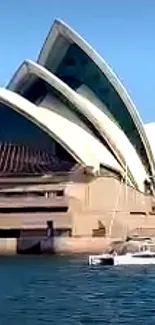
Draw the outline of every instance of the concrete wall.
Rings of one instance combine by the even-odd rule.
[[[67,202],[68,206],[68,211],[63,213],[56,213],[52,212],[46,213],[29,213],[17,214],[0,214],[0,228],[6,229],[12,228],[29,229],[46,228],[46,220],[53,220],[55,228],[72,228],[72,238],[68,237],[57,237],[55,240],[56,250],[73,252],[74,251],[93,251],[102,250],[103,246],[109,237],[114,238],[124,238],[128,235],[135,233],[148,233],[155,232],[155,215],[151,214],[152,206],[154,199],[150,196],[145,195],[131,188],[126,186],[118,180],[109,176],[91,179],[89,181],[87,175],[85,179],[81,177],[62,184],[54,184],[54,190],[62,185],[64,189],[64,198],[60,198],[56,200],[52,198],[43,198],[39,199],[31,198],[25,199],[21,198],[16,200],[16,205],[14,199],[7,199],[12,200],[11,205],[19,206],[30,205],[34,206],[38,202],[40,206],[53,205],[57,203],[58,207],[63,202]],[[93,238],[93,231],[99,228],[99,221],[106,227],[106,238],[100,237]],[[9,242],[2,240],[1,247],[5,250]],[[7,207],[9,201],[5,200],[5,205],[0,198],[0,206]],[[31,232],[30,239],[28,245],[33,241],[33,236]],[[39,234],[35,241],[39,239]],[[22,237],[26,236],[22,233]]]
[[[124,237],[134,229],[138,227],[155,227],[155,218],[148,213],[151,212],[153,199],[149,196],[137,191],[130,187],[126,187],[126,185],[111,177],[101,177],[96,179],[88,184],[70,184],[67,189],[67,192],[69,196],[70,204],[70,210],[72,211],[73,229],[73,235],[88,236],[92,236],[92,229],[96,229],[98,226],[98,222],[100,221],[106,226],[107,234],[113,237]]]

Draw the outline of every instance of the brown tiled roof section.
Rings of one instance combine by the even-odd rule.
[[[53,172],[69,171],[73,166],[73,162],[63,161],[51,153],[46,151],[41,150],[32,148],[26,145],[22,145],[7,143],[0,143],[0,177],[17,176],[42,175]]]

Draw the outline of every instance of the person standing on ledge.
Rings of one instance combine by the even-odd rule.
[[[47,230],[46,234],[47,238],[49,238],[53,237],[53,222],[51,221],[47,221]]]

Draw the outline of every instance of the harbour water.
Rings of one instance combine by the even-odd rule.
[[[96,268],[88,267],[86,257],[43,257],[25,256],[23,257],[0,257],[0,325],[25,325],[56,324],[58,325],[71,324],[77,325],[82,324],[90,325],[101,324],[122,324],[127,325],[134,324],[155,325],[155,267],[148,266],[147,268],[142,266],[109,268],[97,267]]]

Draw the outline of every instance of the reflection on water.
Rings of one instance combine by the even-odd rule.
[[[155,324],[155,267],[151,266],[145,267],[133,266],[135,267],[115,267],[107,268],[99,267],[93,268],[88,266],[85,257],[72,258],[66,257],[29,257],[12,257],[0,258],[0,325],[12,325],[27,324],[31,325],[42,324],[72,324],[76,325],[83,324],[127,324],[137,324],[151,325]]]

